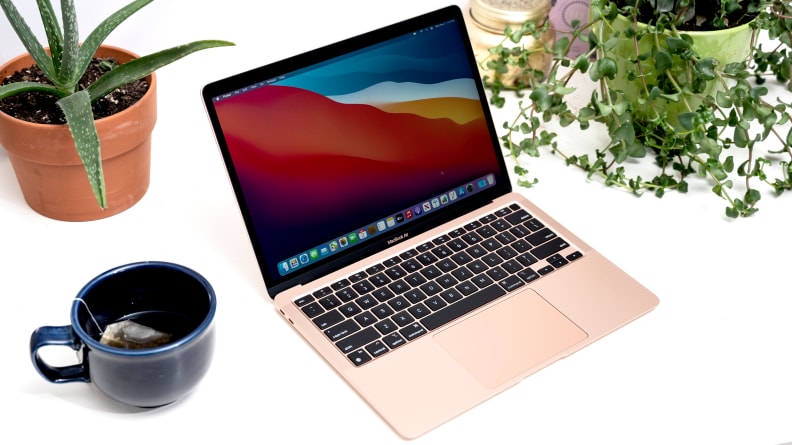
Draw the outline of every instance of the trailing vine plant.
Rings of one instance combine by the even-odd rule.
[[[792,2],[785,0],[591,0],[591,20],[585,26],[574,22],[571,37],[558,38],[551,47],[537,49],[551,53],[554,59],[547,73],[529,66],[527,60],[533,49],[522,49],[518,43],[528,34],[538,39],[544,28],[528,22],[518,29],[506,28],[502,44],[490,49],[490,57],[481,64],[496,75],[484,78],[493,106],[502,107],[507,99],[506,90],[514,90],[519,104],[516,116],[504,124],[503,147],[516,160],[515,173],[521,186],[532,187],[538,180],[530,177],[522,156],[538,157],[543,149],[564,159],[567,165],[582,169],[589,179],[600,178],[606,185],[621,188],[639,195],[650,192],[659,197],[672,190],[686,193],[692,180],[703,180],[725,203],[728,217],[750,216],[757,212],[763,187],[778,194],[792,189],[792,131],[789,127],[792,96],[770,97],[765,82],[768,76],[779,82],[790,82],[792,26]],[[722,29],[749,22],[752,36],[749,56],[742,60],[725,63],[711,57],[702,57],[692,43],[688,30]],[[558,143],[557,136],[546,123],[553,121],[562,128],[577,125],[583,132],[598,126],[607,130],[606,144],[585,153],[573,153]],[[579,93],[571,80],[576,76],[586,76],[596,86],[584,106],[570,106],[570,98]],[[628,172],[627,164],[636,161],[646,163],[647,158],[657,173],[648,178]],[[616,46],[626,38],[634,49],[626,65],[617,63]],[[522,82],[505,86],[497,76],[517,67],[523,71]],[[612,84],[618,76],[635,84],[638,94],[628,94]],[[589,52],[570,57],[570,45],[578,39],[588,42]],[[672,103],[680,112],[670,112],[659,104]],[[626,20],[627,26],[616,26],[617,20]]]

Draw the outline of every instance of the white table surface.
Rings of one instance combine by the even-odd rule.
[[[403,442],[277,315],[264,288],[198,93],[205,83],[445,5],[435,0],[388,2],[358,0],[273,2],[171,0],[152,3],[112,34],[107,42],[144,54],[192,40],[214,38],[235,41],[238,47],[206,50],[158,71],[159,119],[154,134],[152,181],[148,194],[133,209],[109,219],[84,223],[57,222],[37,215],[24,204],[5,151],[0,152],[0,272],[4,306],[0,320],[4,351],[0,375],[0,443],[46,443],[148,444],[169,443],[398,443]],[[786,229],[792,215],[792,194],[776,198],[766,191],[758,215],[742,220],[726,219],[722,202],[703,185],[691,187],[690,194],[638,198],[586,179],[547,154],[529,164],[541,183],[533,189],[518,189],[655,292],[662,302],[653,312],[587,348],[535,374],[513,388],[414,441],[421,444],[480,443],[585,444],[779,444],[792,441],[792,292],[789,285],[788,257],[792,243]],[[104,399],[90,384],[52,384],[43,380],[31,366],[28,345],[30,333],[40,325],[68,325],[71,300],[86,281],[113,266],[140,260],[161,260],[181,263],[207,276],[219,296],[216,357],[206,378],[187,399],[154,411],[129,409]],[[77,5],[84,34],[125,1],[78,0]],[[0,62],[23,52],[4,20],[0,19]],[[19,1],[24,16],[37,21],[32,0]],[[53,360],[73,359],[73,352],[47,350]],[[570,133],[561,136],[565,144],[591,142]],[[498,126],[509,113],[496,111]]]

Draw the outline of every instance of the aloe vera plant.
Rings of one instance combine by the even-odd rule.
[[[73,0],[61,0],[62,27],[50,0],[36,0],[46,35],[48,50],[40,43],[14,5],[10,0],[0,0],[0,7],[29,54],[53,85],[34,82],[16,82],[0,86],[0,99],[27,92],[38,92],[48,94],[58,98],[57,103],[63,112],[77,151],[85,167],[87,175],[98,204],[102,208],[107,208],[107,201],[99,140],[93,116],[92,104],[117,88],[130,82],[147,76],[156,70],[194,52],[208,48],[233,45],[233,43],[219,40],[202,40],[178,46],[135,59],[114,68],[83,90],[78,88],[78,82],[84,74],[97,50],[108,35],[130,16],[154,0],[135,0],[117,11],[101,23],[80,43],[76,12]]]

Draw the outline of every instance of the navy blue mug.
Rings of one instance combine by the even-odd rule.
[[[213,354],[215,338],[213,321],[216,309],[216,297],[213,289],[207,280],[196,272],[181,265],[163,262],[138,262],[114,268],[99,275],[82,288],[74,300],[71,310],[71,326],[42,326],[32,333],[30,343],[30,349],[33,365],[46,380],[56,383],[75,382],[91,382],[102,392],[118,402],[137,407],[155,407],[172,403],[190,392],[200,381],[209,369]],[[168,335],[170,339],[164,344],[136,349],[113,346],[101,339],[108,326],[124,320],[131,320]],[[42,346],[69,346],[78,352],[79,363],[73,365],[51,366],[38,353]]]

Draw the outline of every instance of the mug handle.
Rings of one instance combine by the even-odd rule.
[[[54,383],[77,382],[90,382],[87,368],[84,363],[60,367],[51,366],[40,357],[38,350],[44,346],[68,346],[77,351],[81,348],[81,343],[74,333],[72,326],[61,326],[57,327],[45,326],[37,329],[31,334],[30,344],[31,358],[34,366],[39,373],[47,380]]]

